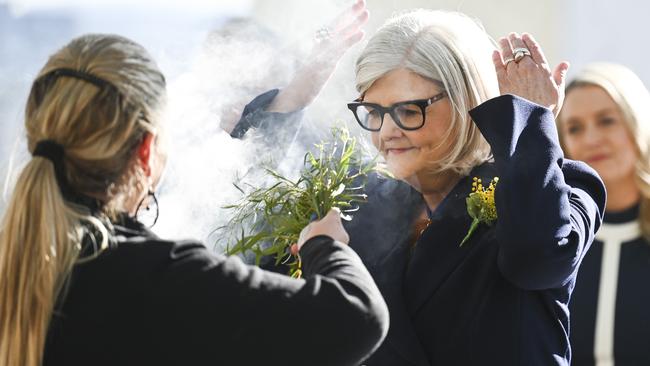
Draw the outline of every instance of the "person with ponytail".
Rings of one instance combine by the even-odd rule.
[[[75,39],[50,57],[32,85],[25,112],[26,137],[32,157],[21,172],[0,225],[0,366],[77,365],[200,365],[207,364],[240,365],[308,364],[313,365],[357,365],[372,352],[386,335],[388,324],[387,308],[377,288],[358,257],[346,244],[349,239],[335,211],[306,227],[298,245],[303,261],[306,279],[294,279],[248,266],[235,257],[227,258],[209,252],[202,244],[191,241],[169,241],[158,238],[136,219],[139,210],[155,201],[155,190],[166,163],[160,114],[165,98],[165,79],[143,47],[125,38],[112,35],[86,35]]]
[[[650,337],[650,292],[644,289],[650,277],[650,93],[639,77],[631,69],[619,64],[599,62],[585,66],[567,86],[565,104],[557,122],[562,144],[567,156],[588,163],[603,179],[608,196],[602,228],[596,235],[592,248],[585,257],[578,278],[571,304],[571,343],[574,350],[574,366],[610,365],[650,365],[650,350],[646,343]]]

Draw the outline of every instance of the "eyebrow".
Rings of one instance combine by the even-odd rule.
[[[427,100],[431,98],[431,97],[416,98],[412,99],[407,99],[394,102],[387,105],[375,102],[370,102],[363,100],[364,95],[354,100],[354,102],[365,103],[379,105],[386,108],[396,104],[408,102],[417,101]],[[440,92],[437,93],[433,95],[434,96],[440,93]]]
[[[617,110],[613,108],[604,108],[599,110],[598,110],[593,114],[597,117],[601,117],[605,115],[617,113]],[[564,118],[567,124],[572,123],[578,123],[582,121],[582,118],[581,118],[574,116],[567,116],[567,118]]]
[[[596,112],[596,116],[600,116],[608,114],[610,114],[618,112],[616,109],[610,108],[606,108],[599,110]]]

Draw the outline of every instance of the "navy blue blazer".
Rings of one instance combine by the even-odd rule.
[[[580,263],[588,249],[601,222],[605,203],[605,188],[597,174],[585,164],[564,159],[559,143],[553,115],[548,109],[512,95],[505,95],[488,101],[469,112],[491,147],[495,161],[474,168],[468,176],[461,179],[433,213],[431,223],[413,248],[408,241],[414,221],[424,204],[421,194],[403,182],[372,175],[366,186],[368,200],[346,226],[351,238],[350,246],[357,251],[379,287],[389,307],[391,322],[387,338],[379,349],[363,364],[392,366],[465,365],[570,365],[568,304]],[[497,175],[500,179],[495,195],[498,219],[493,227],[481,226],[463,246],[459,245],[472,223],[467,213],[465,199],[471,191],[471,182],[474,175],[488,182]],[[263,105],[258,103],[252,110],[261,110]]]
[[[605,189],[597,174],[585,164],[565,159],[559,145],[553,115],[549,110],[518,97],[507,95],[487,101],[469,113],[492,147],[494,162],[475,167],[468,176],[461,179],[433,213],[430,224],[413,247],[407,242],[413,221],[424,203],[420,194],[404,183],[374,176],[368,184],[369,199],[348,227],[351,239],[350,244],[359,254],[375,279],[389,307],[391,319],[388,337],[365,365],[446,365],[570,365],[568,304],[581,260],[587,251],[601,222],[605,201]],[[482,225],[463,246],[459,246],[471,223],[465,203],[475,176],[488,183],[495,175],[500,178],[495,195],[498,219],[493,228]]]

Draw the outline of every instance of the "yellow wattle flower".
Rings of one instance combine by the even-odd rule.
[[[497,219],[497,213],[494,198],[494,194],[499,178],[495,176],[486,188],[484,187],[480,178],[474,176],[472,184],[472,191],[466,199],[468,213],[473,219],[472,223],[468,232],[460,244],[461,247],[468,239],[477,228],[480,223],[484,223],[490,227]]]

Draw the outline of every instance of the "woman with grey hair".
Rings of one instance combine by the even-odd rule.
[[[571,342],[574,353],[573,365],[579,366],[624,364],[645,365],[650,364],[650,349],[646,346],[650,335],[650,292],[639,290],[645,288],[650,277],[650,93],[638,76],[625,66],[611,63],[596,63],[585,66],[567,86],[565,105],[558,119],[558,131],[567,156],[585,162],[595,169],[604,181],[608,195],[603,224],[580,269],[570,308],[575,315],[571,319]]]
[[[554,119],[561,106],[567,62],[551,70],[538,44],[528,35],[511,34],[499,41],[501,51],[497,51],[487,34],[475,21],[457,12],[414,10],[394,16],[373,35],[357,61],[356,76],[359,98],[348,105],[359,125],[370,132],[372,140],[395,179],[372,177],[366,188],[370,197],[347,227],[353,246],[372,274],[389,306],[391,323],[386,341],[365,365],[570,365],[568,304],[580,264],[600,224],[605,200],[604,188],[596,173],[584,164],[564,159],[558,140]]]

